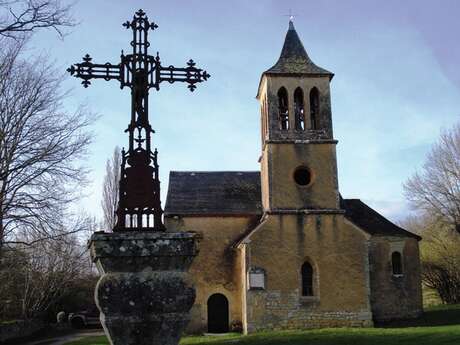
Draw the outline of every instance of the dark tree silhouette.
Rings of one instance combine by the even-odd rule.
[[[74,26],[75,22],[71,14],[72,4],[63,4],[57,0],[0,0],[0,35],[9,38],[17,38],[41,28],[50,28],[55,30],[61,38],[64,36],[63,28]]]
[[[27,319],[43,317],[43,314],[51,310],[54,305],[59,302],[60,298],[67,294],[76,292],[74,287],[75,283],[82,279],[87,279],[94,275],[85,243],[84,245],[76,234],[67,236],[58,241],[52,240],[41,240],[33,242],[34,236],[27,236],[28,245],[17,244],[11,247],[4,248],[0,265],[0,296],[9,303],[2,303],[0,307],[0,320],[15,318]],[[84,227],[88,230],[95,231],[95,222],[90,218],[85,218],[70,226],[75,227]]]
[[[460,234],[460,123],[448,130],[444,131],[441,135],[437,143],[434,144],[428,155],[421,171],[415,173],[404,185],[405,194],[407,198],[415,208],[424,211],[433,217],[436,221],[441,223],[450,227]]]
[[[13,40],[4,45],[0,53],[0,225],[0,249],[5,242],[12,241],[24,234],[34,234],[34,241],[47,238],[56,238],[62,236],[63,222],[71,216],[67,211],[71,203],[79,198],[81,189],[86,180],[87,171],[79,162],[86,157],[87,149],[91,141],[91,134],[88,129],[94,118],[83,106],[73,113],[66,111],[62,103],[68,94],[62,91],[61,83],[64,76],[56,70],[42,56],[33,60],[21,58],[21,53],[24,48],[24,41]]]

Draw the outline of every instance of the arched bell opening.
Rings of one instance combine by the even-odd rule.
[[[294,95],[294,102],[295,124],[295,129],[297,130],[301,130],[301,131],[305,130],[305,121],[304,100],[304,95],[302,89],[299,87],[295,90]]]
[[[319,92],[318,90],[315,86],[310,92],[309,101],[310,99],[310,115],[311,129],[315,130],[320,128],[319,127],[319,113],[320,109],[319,100]]]
[[[277,93],[278,97],[278,108],[279,126],[280,130],[288,130],[289,128],[289,116],[288,97],[287,90],[283,87],[281,87]]]

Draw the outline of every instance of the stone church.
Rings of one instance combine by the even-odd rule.
[[[165,210],[165,224],[170,231],[194,231],[201,234],[200,251],[190,269],[197,291],[188,331],[194,333],[240,330],[246,333],[267,329],[279,329],[351,326],[372,326],[375,322],[416,317],[422,313],[422,304],[418,236],[395,225],[360,200],[342,198],[338,188],[336,150],[337,140],[333,137],[330,92],[332,73],[314,64],[306,52],[291,21],[280,57],[274,66],[262,73],[257,96],[261,111],[261,145],[260,171],[210,172],[171,172]]]

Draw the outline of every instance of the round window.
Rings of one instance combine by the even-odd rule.
[[[294,179],[297,184],[301,186],[306,186],[310,184],[311,182],[311,173],[309,169],[305,167],[302,166],[297,168],[294,173]]]

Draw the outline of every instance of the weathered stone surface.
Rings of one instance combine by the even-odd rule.
[[[191,217],[185,218],[185,222],[178,218],[165,218],[165,223],[168,228],[175,231],[182,231],[188,229],[195,231],[199,231],[203,238],[200,241],[200,252],[190,267],[190,275],[193,279],[197,292],[196,300],[191,312],[192,319],[185,330],[189,333],[199,333],[208,332],[207,317],[207,303],[210,296],[216,293],[222,294],[228,299],[229,305],[228,315],[230,324],[243,323],[242,296],[243,290],[242,280],[245,276],[245,272],[242,266],[241,257],[238,252],[230,248],[239,238],[244,230],[248,228],[258,218],[242,217]]]
[[[322,215],[270,215],[260,229],[253,234],[246,245],[245,251],[250,253],[247,257],[246,263],[248,267],[260,267],[266,271],[266,290],[246,289],[247,313],[247,332],[251,332],[270,329],[282,329],[299,328],[372,326],[372,315],[369,301],[370,289],[369,284],[368,243],[369,235],[355,228],[340,214]],[[313,267],[313,296],[302,296],[301,287],[301,267],[307,260]]]
[[[261,79],[258,92],[258,98],[261,104],[266,104],[266,122],[267,124],[266,133],[263,133],[263,140],[262,145],[268,141],[289,141],[293,143],[298,140],[309,140],[314,143],[326,140],[333,141],[332,117],[330,85],[328,76],[310,77],[301,75],[288,77],[282,75],[264,74]],[[319,91],[320,113],[317,119],[317,128],[311,128],[310,111],[306,112],[306,130],[295,130],[295,118],[293,115],[295,112],[294,102],[289,101],[288,105],[289,115],[289,130],[284,130],[280,129],[279,117],[278,98],[277,91],[283,87],[287,89],[288,97],[292,97],[296,89],[300,88],[304,94],[304,103],[305,109],[310,109],[310,101],[309,94],[315,88]]]
[[[133,232],[131,233],[95,233],[90,240],[91,255],[102,275],[96,287],[96,303],[101,313],[101,321],[105,331],[113,345],[140,345],[144,344],[159,345],[173,345],[178,343],[181,334],[189,320],[189,311],[195,301],[195,290],[187,272],[193,259],[197,254],[196,235],[191,233],[171,233]]]
[[[420,266],[419,252],[419,248],[417,239],[391,236],[376,236],[372,238],[370,248],[370,269],[371,303],[374,320],[377,322],[384,322],[396,319],[406,319],[420,316],[423,312]],[[402,255],[402,262],[403,274],[399,275],[393,275],[392,271],[391,256],[393,251],[399,251]]]
[[[188,270],[193,258],[197,253],[197,249],[195,241],[196,235],[188,232],[178,233],[133,232],[131,233],[96,233],[92,236],[90,248],[92,258],[98,265],[98,269],[103,271],[132,272],[142,271],[148,268],[161,271],[170,270]]]

